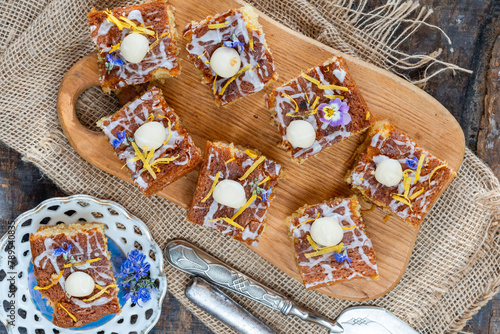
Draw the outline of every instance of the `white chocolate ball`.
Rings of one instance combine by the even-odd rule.
[[[396,160],[388,158],[389,159],[382,160],[377,166],[375,172],[375,177],[378,182],[384,185],[389,187],[396,186],[402,180],[403,176],[403,171],[400,163]]]
[[[229,78],[235,75],[239,71],[241,64],[241,59],[239,54],[234,48],[230,48],[222,46],[215,50],[212,55],[210,61],[210,66],[215,73],[220,77],[225,78]]]
[[[286,138],[294,148],[307,148],[313,145],[316,138],[316,132],[313,126],[309,122],[302,120],[293,120],[288,126],[286,130]]]
[[[167,137],[167,132],[165,128],[162,123],[153,121],[142,124],[135,132],[134,135],[134,139],[137,145],[141,149],[147,146],[147,151],[153,149],[155,150],[162,146]]]
[[[316,243],[326,247],[333,246],[338,244],[342,241],[343,235],[343,230],[341,226],[338,218],[334,217],[323,217],[315,220],[312,225],[310,229],[310,233],[311,237]]]
[[[120,45],[120,50],[121,54],[127,62],[132,63],[140,63],[144,59],[146,55],[149,51],[149,42],[147,38],[143,35],[138,33],[131,33],[123,39]]]
[[[214,189],[213,193],[213,197],[216,202],[223,205],[233,208],[239,208],[243,206],[247,201],[245,191],[241,183],[231,180],[223,180],[218,183]]]
[[[69,275],[65,282],[65,290],[70,296],[79,297],[84,297],[90,295],[94,290],[95,285],[94,281],[92,277],[86,273],[81,271],[76,271]]]

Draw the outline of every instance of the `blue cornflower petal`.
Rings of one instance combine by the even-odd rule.
[[[406,158],[406,163],[409,168],[413,170],[416,170],[418,166],[419,160],[418,161],[417,157],[413,157],[412,159],[408,158],[407,160]]]

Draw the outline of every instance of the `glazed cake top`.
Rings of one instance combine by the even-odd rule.
[[[379,121],[370,131],[366,140],[367,148],[360,156],[349,177],[353,186],[362,191],[363,195],[377,203],[383,205],[399,217],[415,226],[420,224],[450,177],[455,175],[452,170],[447,164],[420,147],[404,133],[398,131],[386,121]],[[409,171],[410,184],[408,196],[410,206],[394,198],[398,194],[405,194],[403,179],[398,185],[391,187],[385,186],[377,181],[374,174],[377,164],[388,158],[399,160],[403,170]],[[420,172],[419,180],[415,182],[418,161],[423,155],[425,156]]]
[[[190,57],[194,62],[196,68],[202,72],[205,81],[211,88],[218,105],[223,105],[233,102],[239,98],[262,90],[271,80],[277,77],[273,59],[264,39],[264,34],[257,20],[257,16],[250,6],[246,6],[239,9],[233,9],[214,17],[209,17],[201,22],[193,22],[187,25],[184,30],[184,35],[189,41],[186,47]],[[237,41],[243,44],[238,47],[241,60],[241,74],[237,75],[235,79],[217,77],[210,66],[210,58],[214,51],[223,45],[223,42],[232,42]],[[209,28],[213,25],[222,23],[226,26],[218,28]]]
[[[344,58],[334,56],[323,64],[310,69],[304,73],[306,76],[301,75],[274,89],[271,95],[267,97],[268,108],[273,110],[274,119],[279,128],[279,132],[282,138],[282,144],[291,154],[293,159],[299,162],[318,153],[327,147],[347,138],[351,135],[364,130],[371,125],[371,118],[367,106],[347,68]],[[316,139],[311,147],[305,148],[294,148],[288,141],[286,137],[286,129],[293,120],[304,120],[312,124],[316,132]],[[325,103],[329,103],[338,98],[349,107],[348,112],[351,119],[348,124],[333,126],[321,120],[323,113],[318,107]],[[323,88],[327,86],[334,85],[345,89]],[[306,77],[311,77],[312,81]]]
[[[143,95],[128,104],[112,116],[100,120],[98,124],[114,147],[118,158],[125,163],[131,172],[132,179],[143,191],[149,188],[155,180],[149,170],[145,168],[143,161],[137,158],[137,151],[132,144],[135,131],[143,124],[149,121],[161,122],[165,128],[167,139],[160,148],[156,149],[148,162],[157,180],[179,167],[187,165],[194,156],[198,157],[199,153],[191,138],[164,99],[161,92],[157,87],[153,87]],[[173,160],[169,162],[160,162],[164,158]],[[138,148],[143,154],[142,149]]]
[[[117,289],[110,289],[108,294],[104,294],[95,300],[87,302],[83,300],[92,296],[99,292],[97,288],[87,297],[74,297],[67,295],[64,289],[65,281],[70,274],[76,271],[83,271],[91,276],[97,284],[104,288],[109,285],[117,284],[108,258],[107,239],[104,234],[103,224],[96,223],[88,224],[77,224],[61,225],[40,228],[36,233],[30,236],[31,249],[37,282],[37,286],[46,287],[50,285],[55,277],[63,271],[58,283],[47,289],[40,290],[41,293],[49,298],[51,302],[65,301],[70,302],[82,309],[104,305],[116,301]],[[56,253],[57,249],[67,251],[64,255]],[[75,312],[75,317],[79,314]]]
[[[257,246],[259,237],[264,229],[264,221],[267,210],[271,204],[281,171],[281,166],[273,161],[268,159],[263,160],[244,180],[238,180],[259,160],[260,156],[249,156],[244,151],[227,144],[207,142],[205,153],[205,161],[200,169],[200,173],[194,196],[192,205],[188,213],[188,220],[206,227],[219,230],[224,234],[231,236],[235,239],[253,246]],[[222,217],[232,218],[239,210],[217,203],[211,195],[203,203],[202,201],[209,193],[218,172],[220,175],[217,181],[228,180],[233,180],[241,183],[245,191],[246,199],[250,201],[253,195],[257,195],[248,207],[233,220],[244,229],[242,230],[222,220],[210,221]]]
[[[113,58],[122,60],[124,65],[115,65],[110,71],[106,67],[106,55],[132,31],[126,28],[120,30],[116,24],[109,20],[105,11],[93,11],[88,14],[91,37],[98,48],[101,60],[99,64],[100,70],[100,79],[104,86],[115,89],[130,85],[140,84],[152,80],[154,72],[161,68],[168,70],[171,75],[179,75],[180,69],[177,59],[176,32],[172,15],[173,8],[162,1],[153,1],[153,2],[122,8],[112,9],[111,13],[117,18],[124,17],[139,26],[143,26],[154,32],[154,36],[143,34],[148,40],[152,48],[141,62],[136,64],[127,62],[120,54],[119,50],[112,52]]]
[[[372,243],[364,231],[365,227],[359,212],[359,205],[357,200],[355,196],[349,198],[337,199],[317,205],[300,208],[297,214],[289,218],[289,226],[296,253],[298,267],[306,289],[328,285],[347,280],[363,277],[378,277],[378,272]],[[310,234],[310,229],[315,219],[323,217],[337,217],[344,228],[344,235],[342,241],[344,245],[340,253],[346,251],[352,262],[343,261],[339,263],[335,257],[335,251],[308,258],[305,255],[316,251],[307,238]]]

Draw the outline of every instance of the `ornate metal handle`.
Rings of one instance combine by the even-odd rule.
[[[297,316],[303,320],[315,323],[321,325],[330,329],[330,333],[344,333],[342,327],[338,324],[334,324],[319,316],[295,305],[290,300],[243,274],[235,270],[188,242],[181,240],[172,240],[166,246],[164,252],[166,258],[170,265],[177,269],[192,275],[199,276],[217,285],[249,298],[284,314]]]

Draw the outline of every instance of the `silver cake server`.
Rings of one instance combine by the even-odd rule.
[[[285,315],[293,315],[305,320],[328,328],[330,333],[363,334],[419,334],[415,330],[385,309],[380,307],[368,306],[352,307],[343,311],[334,323],[293,303],[292,301],[228,266],[187,241],[181,240],[174,240],[167,243],[164,252],[167,262],[177,269],[192,275],[199,276],[216,285],[242,295],[280,312]]]

